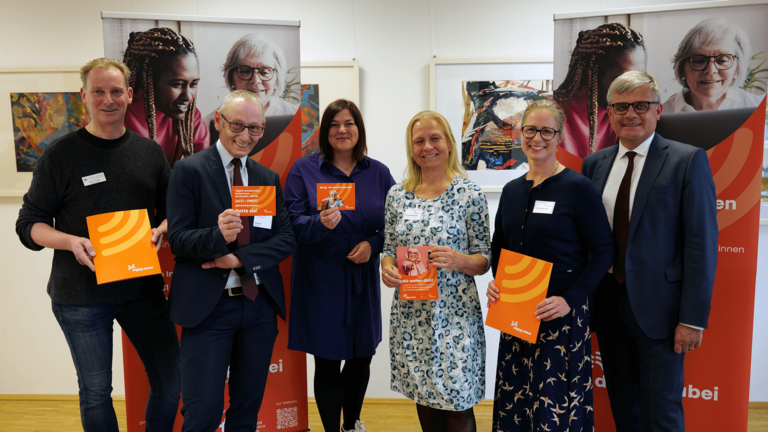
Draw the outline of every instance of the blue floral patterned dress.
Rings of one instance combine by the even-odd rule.
[[[485,340],[482,313],[474,278],[457,270],[438,269],[438,281],[440,300],[399,301],[399,289],[395,289],[390,321],[391,389],[408,397],[419,404],[443,410],[458,411],[469,409],[483,399],[485,387]],[[481,254],[490,262],[490,241],[488,207],[486,199],[479,187],[467,179],[456,176],[445,192],[435,199],[421,199],[398,184],[390,189],[386,202],[384,256],[396,258],[396,247],[416,245],[448,246],[463,254]],[[402,215],[405,209],[422,210],[419,220],[405,220]]]

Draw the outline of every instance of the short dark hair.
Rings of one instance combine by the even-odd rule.
[[[328,140],[328,134],[334,117],[340,112],[346,109],[349,110],[358,129],[358,140],[353,153],[353,157],[356,163],[362,161],[367,152],[366,135],[362,115],[355,103],[349,100],[339,99],[328,105],[323,114],[320,126],[319,137],[319,147],[324,159],[330,160],[333,156],[333,149]]]

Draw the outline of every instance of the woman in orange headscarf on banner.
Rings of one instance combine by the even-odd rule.
[[[169,28],[154,28],[146,31],[131,33],[123,61],[131,69],[130,86],[134,91],[134,98],[126,113],[125,127],[160,144],[171,166],[178,160],[209,147],[210,135],[200,112],[196,107],[197,93],[199,81],[199,64],[193,43],[181,34]]]

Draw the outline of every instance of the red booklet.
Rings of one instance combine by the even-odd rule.
[[[500,290],[500,299],[490,304],[486,325],[529,342],[536,343],[540,322],[535,315],[536,306],[546,298],[552,269],[552,263],[514,252],[502,249],[496,273],[495,284]]]
[[[439,293],[437,279],[437,267],[433,266],[430,259],[431,250],[435,246],[410,246],[408,247],[397,247],[397,252],[398,270],[402,278],[400,289],[400,300],[406,301],[411,300],[439,300]]]

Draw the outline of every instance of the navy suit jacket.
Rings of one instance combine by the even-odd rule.
[[[718,253],[718,229],[716,215],[716,192],[707,156],[704,150],[664,138],[656,134],[651,143],[635,194],[629,225],[625,263],[627,291],[632,309],[641,328],[651,338],[658,339],[672,336],[678,323],[707,328]],[[618,149],[616,145],[596,152],[584,159],[581,173],[593,181],[602,195]]]
[[[248,185],[276,186],[276,212],[270,229],[255,228],[250,221],[251,243],[247,246],[237,249],[237,241],[227,244],[218,226],[218,216],[225,210],[231,208],[231,195],[227,180],[227,173],[215,145],[205,150],[176,162],[170,180],[167,197],[169,242],[176,261],[169,298],[172,321],[183,327],[194,327],[209,315],[222,295],[230,270],[217,268],[203,269],[202,264],[231,253],[235,254],[243,263],[242,273],[256,273],[269,294],[278,315],[285,319],[285,298],[282,278],[278,265],[293,253],[295,241],[290,220],[284,202],[278,174],[247,158]]]

